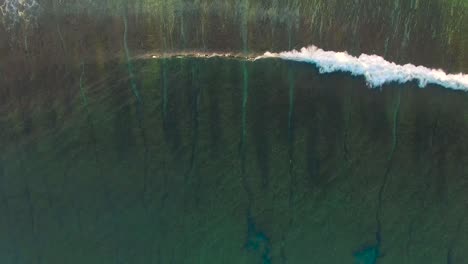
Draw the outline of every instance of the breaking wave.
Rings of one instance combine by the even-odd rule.
[[[19,23],[24,23],[28,24],[35,20],[36,16],[40,9],[39,3],[35,0],[5,0],[0,2],[0,19],[4,26],[8,29]]]
[[[350,55],[346,52],[325,51],[314,46],[303,47],[300,51],[295,50],[277,53],[266,52],[264,55],[256,57],[255,60],[270,58],[277,58],[294,61],[310,63],[315,65],[319,69],[320,73],[345,72],[351,73],[354,76],[364,76],[367,82],[370,87],[380,87],[387,83],[405,83],[413,81],[417,81],[418,85],[422,88],[429,84],[436,84],[448,88],[458,90],[468,91],[468,75],[460,73],[458,74],[448,74],[439,69],[432,69],[422,66],[416,66],[412,64],[399,65],[385,60],[382,56],[362,54],[358,57]]]

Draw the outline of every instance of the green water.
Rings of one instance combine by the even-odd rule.
[[[353,55],[377,54],[390,61],[440,68],[449,73],[468,72],[468,5],[466,0],[163,0],[68,1],[56,0],[0,0],[0,263],[13,264],[234,263],[401,264],[467,264],[468,254],[468,166],[468,95],[433,85],[421,90],[416,83],[392,84],[376,89],[367,88],[364,79],[343,73],[321,75],[313,65],[270,59],[254,61],[229,58],[149,58],[166,53],[225,52],[251,57],[267,51],[277,52],[315,45],[326,50],[345,51]]]
[[[82,64],[44,71],[33,80],[22,78],[13,89],[3,93],[0,120],[0,199],[0,257],[3,263],[338,263],[464,263],[468,246],[468,221],[465,204],[468,168],[468,94],[433,86],[420,90],[416,84],[388,85],[380,89],[368,89],[363,79],[342,74],[320,75],[312,65],[272,60],[251,62],[214,58],[210,59],[154,59],[133,61],[130,70],[126,61],[101,64]]]

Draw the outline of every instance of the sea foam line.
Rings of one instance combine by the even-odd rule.
[[[278,53],[266,52],[262,55],[235,53],[191,52],[152,54],[143,55],[142,58],[151,58],[155,59],[168,58],[199,58],[203,59],[220,58],[254,61],[271,58],[309,63],[315,65],[322,74],[336,72],[347,72],[354,76],[364,76],[368,85],[373,88],[380,87],[385,84],[390,83],[398,83],[402,84],[407,82],[416,81],[421,88],[425,87],[429,84],[435,84],[447,88],[457,90],[468,91],[468,75],[463,73],[453,74],[448,74],[440,69],[432,69],[422,66],[416,66],[412,64],[399,65],[393,62],[386,61],[383,57],[376,55],[361,54],[358,58],[345,52],[326,51],[315,46],[310,46],[297,50],[287,51]]]
[[[418,82],[419,87],[423,88],[428,84],[436,84],[448,88],[458,90],[468,91],[468,75],[463,73],[455,74],[448,74],[439,69],[432,69],[422,66],[416,66],[412,64],[399,65],[385,60],[382,56],[362,54],[358,57],[350,55],[346,52],[325,51],[314,46],[303,47],[300,51],[295,50],[291,51],[276,53],[266,52],[264,55],[256,57],[255,60],[270,58],[277,58],[294,61],[310,63],[315,65],[319,69],[320,73],[347,72],[354,76],[364,76],[367,82],[370,87],[380,87],[384,84],[393,82],[400,83],[404,83],[414,81]]]

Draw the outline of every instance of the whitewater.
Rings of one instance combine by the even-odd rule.
[[[276,53],[272,52],[266,52],[262,55],[258,56],[254,55],[247,55],[240,53],[217,53],[195,52],[170,53],[160,54],[151,54],[151,58],[187,58],[187,57],[208,59],[213,58],[227,58],[254,61],[275,58],[290,61],[302,62],[315,65],[321,74],[337,72],[343,72],[351,74],[353,76],[363,76],[368,86],[372,88],[377,88],[389,83],[397,83],[401,84],[409,82],[416,81],[419,87],[424,88],[429,84],[433,84],[455,90],[468,91],[468,74],[461,73],[455,74],[449,74],[440,69],[433,69],[422,66],[418,66],[411,64],[399,65],[393,62],[389,62],[379,55],[372,55],[362,54],[357,57],[344,52],[326,51],[315,46],[309,46],[301,49]],[[143,58],[149,56],[144,54]]]
[[[421,88],[425,87],[429,84],[436,84],[450,89],[468,91],[468,75],[463,73],[455,74],[448,74],[440,69],[432,69],[422,66],[416,66],[412,64],[399,65],[392,62],[386,61],[382,56],[362,54],[358,57],[353,56],[345,52],[326,51],[315,46],[309,46],[301,49],[277,53],[266,52],[264,55],[256,57],[255,60],[270,58],[279,58],[285,60],[295,61],[309,63],[315,65],[322,74],[337,72],[347,72],[354,76],[363,76],[370,87],[380,87],[385,84],[390,83],[398,83],[402,84],[407,82],[416,81]]]

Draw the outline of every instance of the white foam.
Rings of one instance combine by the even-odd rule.
[[[36,17],[37,13],[40,9],[39,3],[35,0],[4,0],[0,2],[0,19],[8,30],[17,23],[31,23],[34,19]]]
[[[468,91],[468,75],[460,73],[458,74],[448,74],[439,69],[432,69],[421,66],[416,66],[412,64],[398,65],[392,62],[387,61],[383,58],[377,55],[372,55],[362,54],[358,57],[350,55],[346,52],[325,51],[314,46],[303,47],[300,51],[296,50],[278,53],[267,52],[263,55],[255,58],[255,60],[267,58],[280,58],[285,60],[289,60],[310,63],[316,65],[319,69],[320,73],[345,72],[349,72],[354,76],[364,76],[367,82],[370,87],[379,87],[387,83],[406,83],[414,80],[418,82],[419,87],[423,88],[428,84],[436,84],[448,88],[458,90]]]

